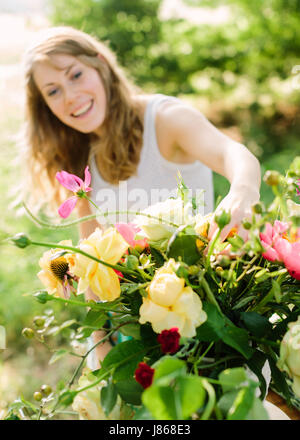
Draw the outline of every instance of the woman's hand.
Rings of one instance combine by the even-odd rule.
[[[221,241],[225,240],[229,233],[233,228],[237,229],[236,233],[245,241],[247,240],[248,234],[246,229],[242,226],[243,219],[251,222],[252,216],[253,215],[252,206],[259,201],[259,193],[258,189],[249,187],[239,188],[235,187],[231,187],[230,191],[218,206],[215,211],[215,214],[219,214],[224,210],[231,213],[231,220],[222,230],[220,236]],[[219,226],[213,220],[210,225],[208,237],[210,241],[217,231]]]

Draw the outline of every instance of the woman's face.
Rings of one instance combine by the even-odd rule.
[[[46,103],[50,109],[62,122],[76,130],[83,133],[99,132],[105,118],[107,105],[106,96],[103,84],[97,70],[82,63],[75,57],[69,55],[57,54],[51,56],[51,63],[48,61],[41,61],[36,64],[33,74],[34,80]]]

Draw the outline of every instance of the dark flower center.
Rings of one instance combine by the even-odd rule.
[[[69,268],[69,266],[67,262],[64,257],[60,257],[50,261],[50,268],[53,274],[61,281],[63,281],[66,274]]]

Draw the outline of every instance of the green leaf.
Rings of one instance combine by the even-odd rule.
[[[249,295],[251,296],[244,297],[237,303],[232,307],[232,310],[237,310],[243,307],[247,304],[254,299],[258,298],[257,297],[256,295]]]
[[[242,312],[240,316],[246,327],[253,335],[260,338],[261,337],[266,337],[267,334],[271,331],[272,327],[272,325],[267,318],[255,312]]]
[[[176,260],[180,259],[187,264],[191,265],[196,263],[200,259],[200,254],[197,248],[196,243],[198,237],[193,228],[189,226],[182,226],[177,229],[169,240],[167,250],[167,256]]]
[[[117,381],[115,384],[116,389],[121,398],[126,402],[133,405],[140,405],[141,403],[141,396],[144,390],[144,389],[139,383],[138,384],[134,378],[129,378],[131,379],[121,380]]]
[[[85,326],[90,326],[96,328],[101,328],[105,323],[108,318],[107,317],[106,313],[102,311],[99,311],[89,310],[83,321],[82,325]]]
[[[237,368],[226,369],[220,373],[218,378],[221,383],[222,388],[224,393],[233,389],[235,389],[241,387],[243,383],[247,383],[248,379],[245,369],[241,367],[240,368],[239,367]]]
[[[254,403],[255,395],[255,386],[250,386],[240,390],[237,395],[231,407],[228,412],[227,419],[230,420],[245,420],[248,414],[252,408]]]
[[[174,390],[167,386],[158,386],[152,385],[143,392],[142,397],[142,402],[148,409],[156,420],[177,420],[180,418],[177,412],[175,402]]]
[[[197,340],[209,342],[215,342],[220,340],[238,351],[247,359],[251,357],[254,351],[249,345],[249,341],[248,334],[246,330],[235,326],[226,316],[220,314],[215,305],[206,302],[202,304],[207,316],[207,320],[202,325],[197,328]]]
[[[188,376],[184,377],[178,377],[176,380],[176,387],[178,390],[178,398],[180,402],[182,414],[183,419],[187,419],[196,411],[203,406],[205,398],[206,393],[202,385],[202,381],[199,377],[195,376]],[[177,399],[177,393],[176,396]]]
[[[157,361],[156,363],[152,365],[155,370],[153,381],[158,384],[162,386],[169,385],[172,380],[177,377],[186,374],[186,366],[185,362],[176,358],[169,356],[165,356]]]
[[[264,375],[262,374],[262,370],[264,366],[267,359],[266,355],[262,352],[258,350],[256,350],[256,351],[252,357],[248,360],[246,362],[250,369],[255,373],[258,378],[260,382],[261,399],[262,398],[264,398],[266,393],[266,383]]]
[[[101,391],[100,397],[101,405],[104,411],[106,416],[108,416],[114,407],[116,403],[118,394],[117,388],[113,382],[109,382],[107,386],[102,388]]]
[[[112,348],[112,349],[106,356],[102,364],[102,369],[107,370],[114,367],[115,369],[113,376],[115,381],[119,381],[129,379],[133,377],[135,369],[137,368],[138,363],[142,361],[145,354],[147,350],[141,342],[136,340],[129,340],[121,343]]]
[[[49,365],[51,365],[64,356],[68,353],[69,353],[68,350],[64,349],[59,349],[61,350],[56,351],[51,357],[49,361]]]
[[[148,388],[144,392],[142,396],[142,400],[144,404],[157,420],[180,420],[189,418],[196,411],[203,406],[205,398],[205,391],[203,387],[201,378],[194,376],[177,376],[171,387],[164,381],[155,382]],[[167,376],[171,380],[172,373]]]
[[[237,236],[227,238],[227,240],[231,245],[234,252],[238,250],[243,246],[244,242],[244,241],[240,236],[236,235]]]

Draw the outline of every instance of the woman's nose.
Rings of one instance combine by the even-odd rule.
[[[77,94],[77,92],[71,87],[66,87],[64,91],[64,96],[65,104],[71,104],[75,101]]]

